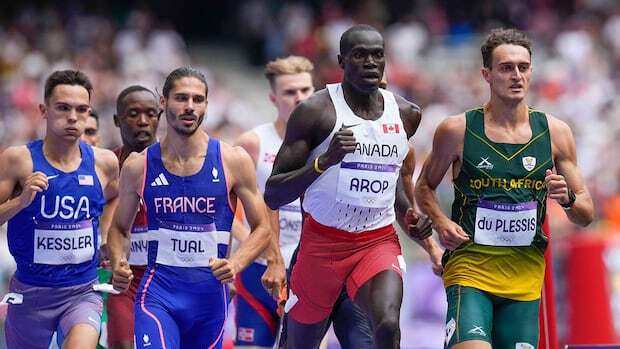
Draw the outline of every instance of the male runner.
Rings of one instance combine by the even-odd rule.
[[[398,348],[400,340],[399,316],[402,299],[402,269],[404,265],[397,236],[392,225],[397,215],[402,223],[407,211],[414,224],[405,227],[410,234],[414,234],[436,259],[439,251],[430,236],[430,226],[425,219],[417,219],[409,208],[412,198],[396,194],[396,187],[400,177],[411,177],[410,166],[401,166],[408,152],[408,140],[416,130],[421,118],[419,107],[379,87],[385,65],[383,37],[371,26],[355,25],[341,36],[339,63],[344,72],[343,83],[328,86],[297,106],[290,118],[283,143],[275,160],[273,172],[266,185],[265,201],[274,210],[304,194],[303,207],[306,214],[302,231],[299,254],[291,276],[291,294],[286,306],[288,312],[286,348],[316,348],[322,337],[334,304],[345,286],[348,294],[370,316],[376,348]]]
[[[134,305],[135,297],[147,264],[147,249],[148,243],[146,231],[146,210],[141,201],[132,229],[129,259],[128,261],[134,277],[127,292],[110,295],[107,302],[108,318],[108,348],[113,349],[130,349],[134,347]],[[130,154],[134,152],[139,153],[156,141],[156,134],[161,113],[155,94],[143,86],[133,85],[122,90],[117,98],[114,123],[120,130],[122,146],[114,150],[122,167],[124,162]]]
[[[427,159],[416,188],[416,196],[422,210],[430,216],[445,248],[443,277],[448,301],[446,348],[535,348],[538,343],[539,302],[545,267],[544,252],[548,241],[542,230],[547,197],[555,200],[564,207],[570,220],[582,226],[588,225],[594,216],[592,202],[576,163],[575,142],[571,131],[565,123],[550,115],[529,108],[526,99],[532,72],[530,39],[515,29],[499,29],[491,32],[482,46],[483,67],[482,76],[489,83],[490,99],[484,106],[444,120],[436,129],[432,152]],[[456,194],[450,219],[441,210],[434,192],[451,164]]]
[[[267,64],[265,74],[270,84],[271,90],[269,98],[278,111],[276,121],[261,125],[241,135],[237,143],[246,150],[253,159],[257,172],[257,181],[260,191],[264,192],[265,183],[272,171],[274,159],[282,143],[288,120],[295,106],[312,95],[314,88],[312,78],[313,65],[308,59],[298,56],[290,56],[272,61]],[[237,292],[235,321],[237,328],[236,347],[251,348],[269,348],[273,347],[279,320],[276,303],[271,295],[261,286],[261,277],[267,268],[264,260],[258,259],[239,275],[235,283]],[[371,347],[372,339],[369,329],[370,325],[365,315],[348,297],[344,291],[332,316],[334,323],[334,330],[343,348],[361,349]],[[302,223],[301,203],[298,199],[278,209],[278,218],[272,226],[279,239],[279,248],[283,257],[285,268],[290,270],[293,253],[298,246]]]
[[[16,302],[9,306],[6,327],[7,348],[48,348],[54,331],[64,338],[63,348],[95,348],[100,327],[102,304],[101,297],[93,290],[99,261],[97,228],[107,229],[102,214],[105,203],[117,197],[118,183],[118,162],[111,151],[93,147],[80,141],[90,109],[91,83],[82,72],[71,70],[55,71],[45,82],[44,103],[39,106],[47,125],[45,139],[31,142],[27,145],[10,147],[0,157],[0,163],[11,165],[0,167],[0,223],[8,222],[8,234],[9,248],[17,263],[17,270],[10,284],[10,292],[23,303]]]
[[[92,107],[89,113],[89,117],[87,118],[83,134],[82,135],[82,140],[92,146],[97,146],[99,141],[99,118],[98,114]]]
[[[227,289],[222,283],[230,281],[265,249],[271,237],[265,207],[257,188],[252,160],[242,148],[230,146],[212,138],[200,128],[207,109],[207,83],[202,73],[191,68],[178,68],[169,74],[162,90],[161,105],[166,114],[167,130],[165,138],[139,154],[131,154],[124,164],[121,176],[119,204],[108,241],[113,271],[113,283],[118,289],[127,290],[132,278],[126,249],[131,235],[131,227],[142,199],[146,207],[149,239],[147,269],[137,294],[135,308],[135,335],[137,348],[221,348],[223,330],[227,306]],[[252,234],[231,257],[227,257],[227,246],[237,198],[243,203]]]

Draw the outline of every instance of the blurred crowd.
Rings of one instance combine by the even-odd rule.
[[[488,89],[480,74],[481,60],[479,48],[485,32],[494,27],[513,26],[527,31],[534,40],[533,63],[534,72],[529,99],[530,106],[550,113],[569,123],[576,137],[578,161],[594,199],[597,215],[596,231],[620,231],[620,158],[615,152],[620,146],[620,2],[612,0],[584,0],[472,1],[467,4],[457,0],[431,1],[378,0],[302,1],[245,0],[231,13],[221,15],[234,29],[220,40],[244,52],[248,67],[260,67],[270,59],[291,54],[306,56],[315,63],[317,89],[341,79],[341,72],[337,62],[340,34],[354,23],[369,23],[384,32],[386,46],[388,88],[420,105],[423,111],[423,121],[414,139],[418,162],[423,161],[430,148],[434,129],[443,118],[480,105],[487,99]],[[147,10],[128,10],[119,14],[88,15],[58,8],[43,10],[26,7],[8,20],[0,20],[0,151],[9,145],[22,144],[42,134],[44,125],[37,106],[42,100],[44,79],[55,69],[76,68],[85,71],[95,86],[92,104],[100,116],[102,146],[113,147],[121,142],[112,121],[117,93],[131,84],[140,84],[155,91],[161,88],[165,76],[176,67],[190,64],[206,73],[209,83],[209,130],[230,142],[256,120],[244,120],[242,115],[250,115],[241,92],[229,90],[205,64],[206,59],[197,54],[200,42],[187,42],[170,21],[158,19]],[[439,190],[447,209],[451,194],[447,184]],[[554,233],[573,228],[566,221],[554,222]],[[11,259],[6,249],[0,249],[0,260],[5,267]],[[434,308],[433,313],[441,326],[443,311]],[[8,271],[0,267],[0,280],[8,278]],[[261,93],[266,97],[269,87],[265,80]],[[428,283],[441,289],[440,282]],[[272,113],[259,118],[272,119]]]

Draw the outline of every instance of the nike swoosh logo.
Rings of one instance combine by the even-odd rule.
[[[354,127],[361,125],[361,123],[357,123],[357,124],[348,125],[342,124],[342,128],[346,129]]]
[[[59,174],[55,174],[57,175],[47,176],[48,181],[49,180],[55,178],[59,176]]]

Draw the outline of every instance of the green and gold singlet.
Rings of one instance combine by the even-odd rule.
[[[548,241],[542,230],[546,207],[545,171],[553,167],[551,144],[546,114],[529,109],[529,117],[532,134],[530,141],[525,144],[515,144],[495,143],[486,137],[484,130],[484,110],[480,108],[466,112],[466,128],[464,140],[462,169],[454,181],[455,197],[452,207],[452,220],[459,224],[471,239],[453,252],[447,251],[444,257],[444,283],[446,287],[453,285],[473,287],[501,297],[524,301],[539,299],[544,275],[544,252]]]

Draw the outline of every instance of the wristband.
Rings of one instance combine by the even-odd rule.
[[[569,187],[568,192],[569,202],[565,204],[560,203],[560,205],[563,209],[568,210],[572,207],[576,200],[576,195]]]
[[[321,170],[318,163],[319,161],[319,156],[318,156],[314,159],[313,163],[313,167],[315,171],[319,174],[321,174],[325,172],[325,170]]]

